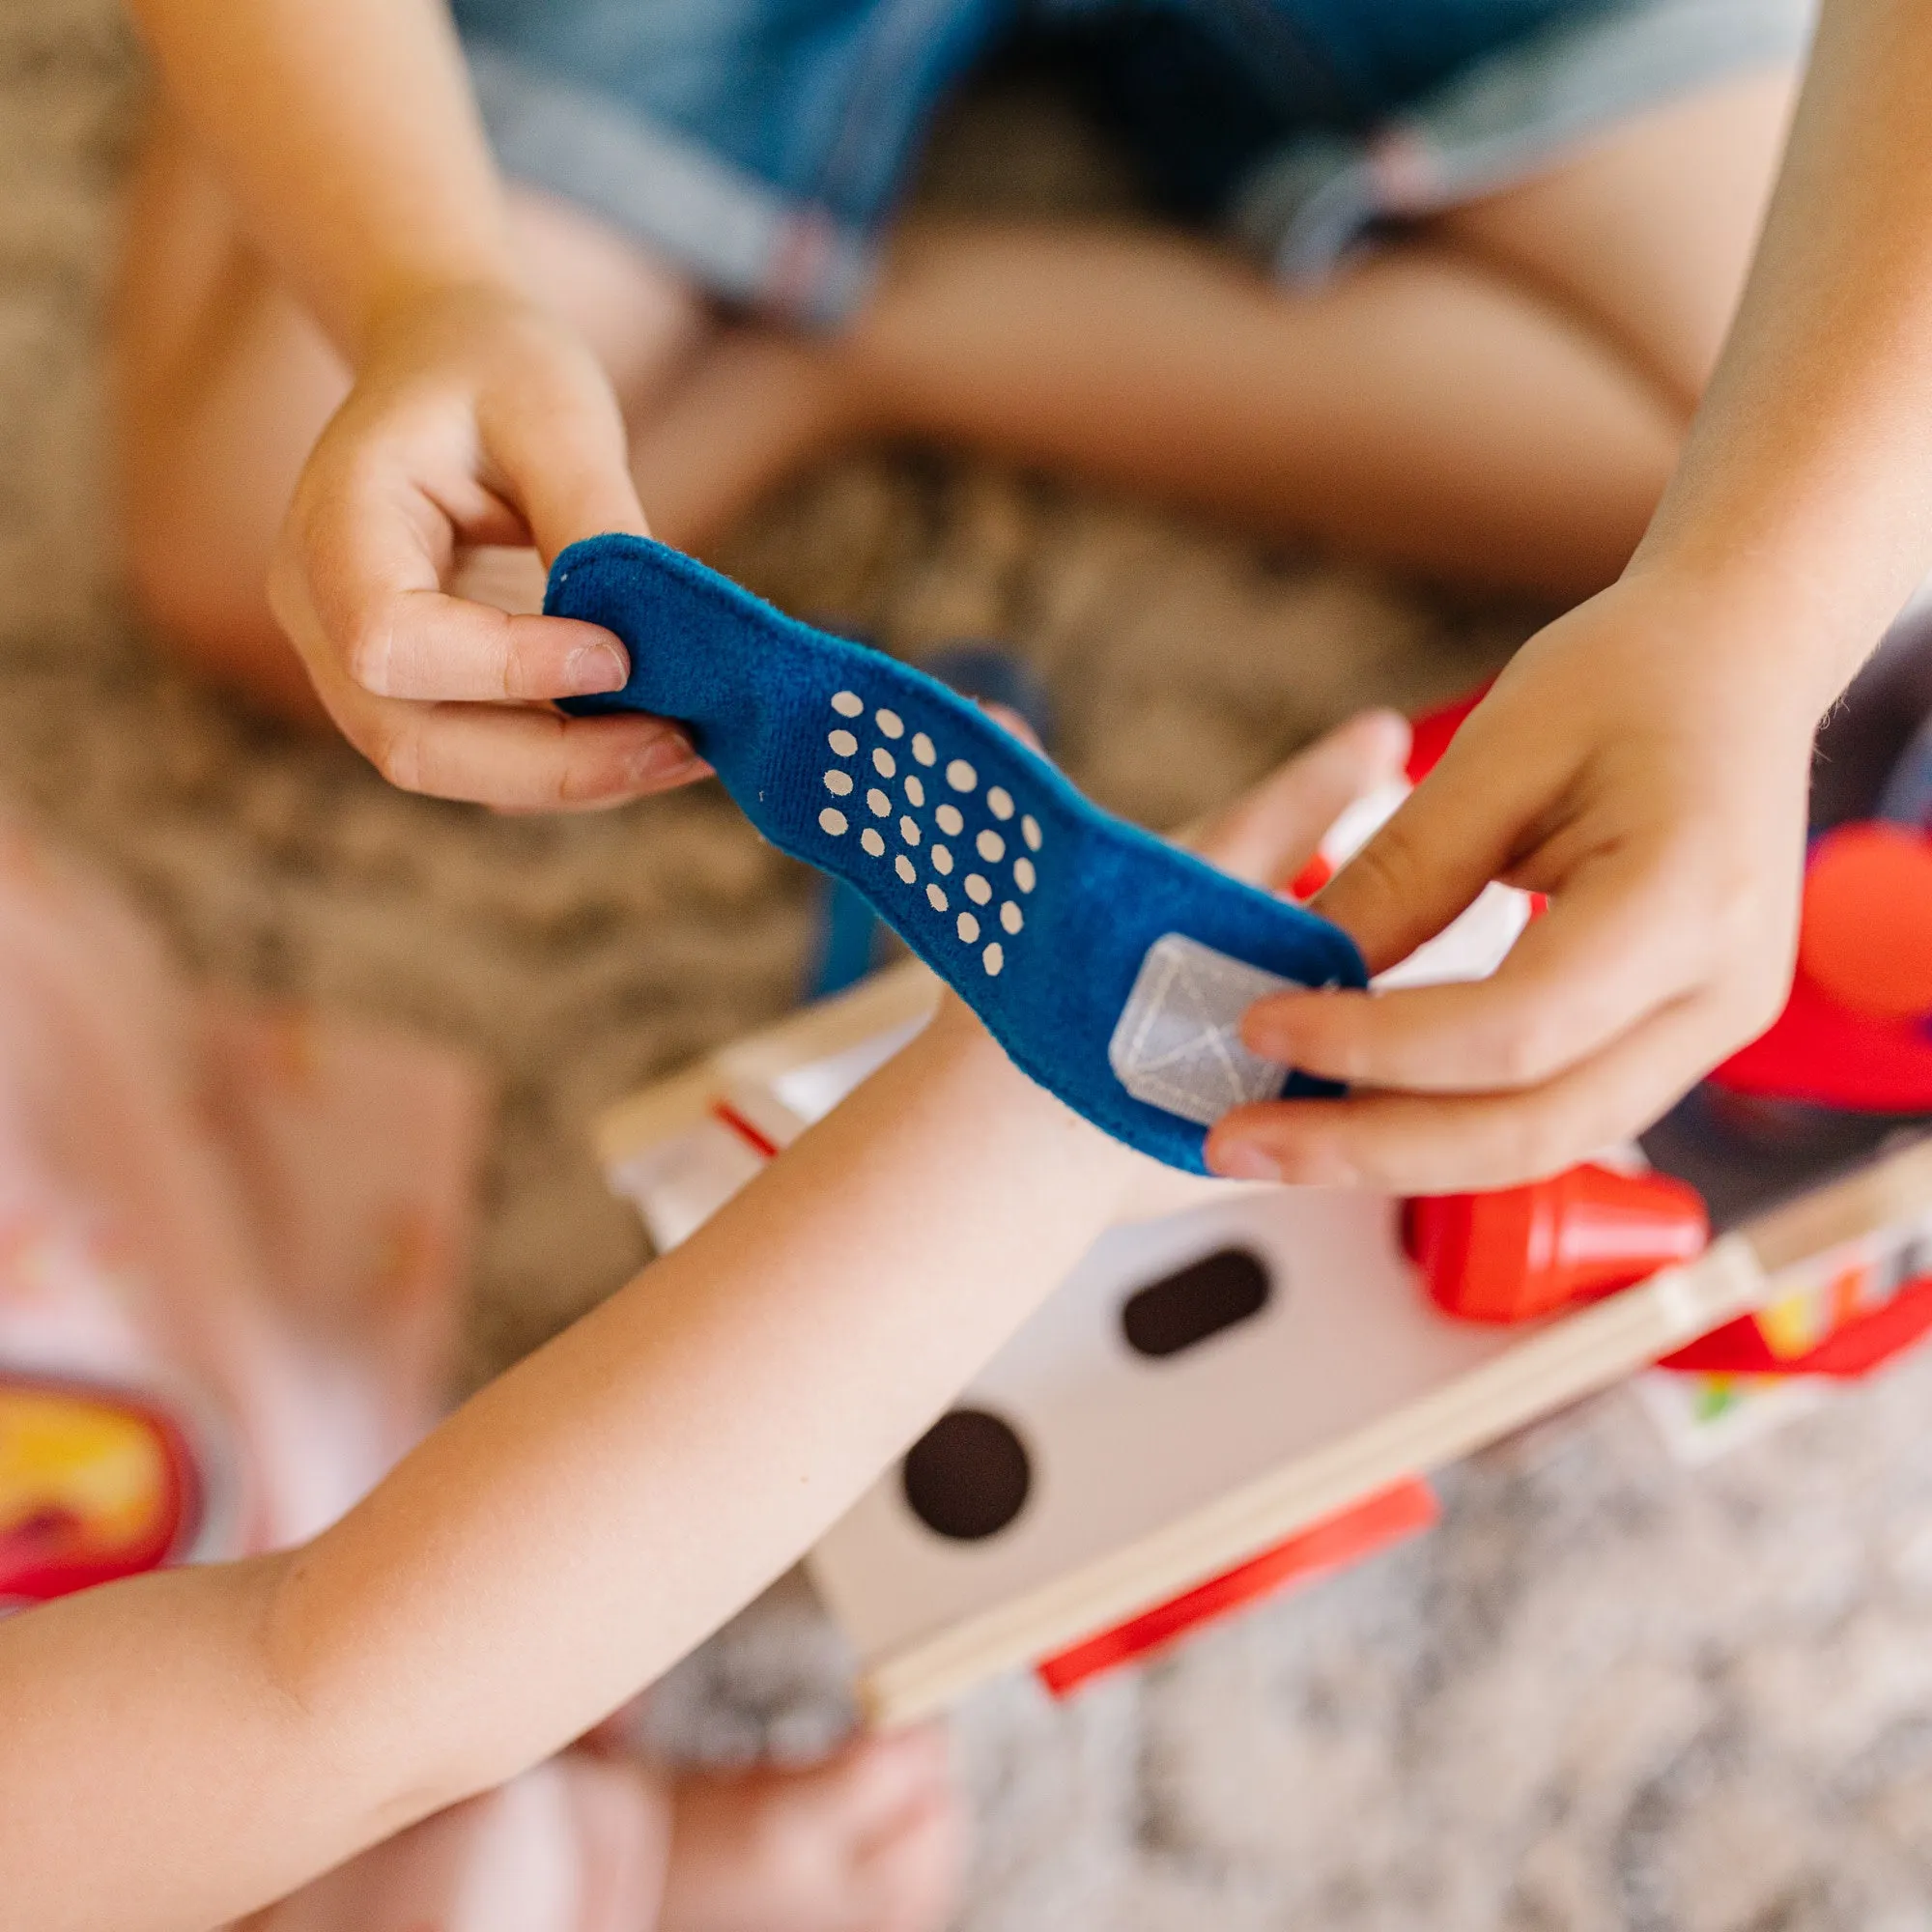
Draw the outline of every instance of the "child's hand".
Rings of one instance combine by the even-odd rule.
[[[1549,895],[1549,905],[1489,981],[1368,995],[1345,991],[1276,995],[1252,1009],[1242,1033],[1256,1052],[1371,1090],[1340,1101],[1268,1103],[1235,1110],[1214,1128],[1208,1158],[1223,1174],[1430,1192],[1507,1184],[1553,1171],[1645,1126],[1719,1058],[1761,1031],[1777,1013],[1792,972],[1812,728],[1825,700],[1768,645],[1682,590],[1634,577],[1550,626],[1520,652],[1423,785],[1316,902],[1358,940],[1373,973],[1387,968],[1449,923],[1492,876]]]
[[[506,613],[445,594],[458,544],[535,544],[547,562],[569,542],[608,529],[646,529],[627,463],[625,432],[611,389],[588,350],[550,312],[504,287],[444,289],[391,310],[369,334],[354,390],[319,440],[298,485],[271,575],[271,602],[341,730],[398,786],[518,810],[605,806],[684,782],[707,770],[673,724],[639,716],[570,720],[546,700],[619,688],[629,672],[624,647],[608,632],[577,621]]]

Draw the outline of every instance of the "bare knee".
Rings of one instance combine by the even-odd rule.
[[[283,717],[309,724],[326,716],[292,647],[271,615],[267,589],[269,565],[283,512],[306,450],[332,402],[275,383],[259,384],[231,362],[183,369],[147,385],[123,384],[116,427],[123,557],[128,589],[157,642],[188,668]]]
[[[346,386],[347,376],[319,333],[248,247],[225,189],[176,123],[163,111],[150,130],[127,208],[111,336],[114,450],[128,586],[158,640],[184,663],[286,716],[311,721],[324,715],[303,671],[270,612],[266,588],[268,562],[280,517],[306,450]]]

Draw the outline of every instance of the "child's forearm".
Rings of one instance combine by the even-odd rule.
[[[278,1670],[307,1702],[345,1693],[388,1733],[398,1699],[412,1696],[416,1660],[521,1658],[526,1689],[486,1708],[469,1696],[469,1667],[441,1668],[447,1701],[416,1715],[440,1742],[423,1774],[458,1785],[493,1777],[562,1742],[676,1657],[791,1561],[836,1520],[1078,1260],[1148,1167],[1024,1079],[976,1026],[953,1009],[707,1226],[576,1328],[486,1390],[296,1568],[272,1626]],[[515,1603],[509,1577],[544,1578]],[[439,1614],[449,1624],[431,1649],[424,1633]]]
[[[0,1627],[0,1928],[200,1926],[248,1909],[414,1818],[535,1762],[615,1707],[810,1546],[1067,1269],[1130,1192],[1141,1165],[1022,1079],[976,1028],[944,1018],[684,1246],[465,1406],[337,1527],[293,1557],[106,1588]]]
[[[445,9],[435,0],[132,0],[175,102],[217,159],[247,213],[253,232],[352,359],[380,313],[410,294],[444,285],[512,280],[502,198]]]
[[[1755,626],[1767,650],[1790,638],[1800,662],[1781,650],[1786,673],[1815,713],[1833,697],[1915,585],[1932,569],[1932,525],[1924,513],[1932,476],[1932,169],[1923,164],[1925,101],[1932,91],[1932,11],[1919,0],[1827,0],[1784,166],[1743,304],[1681,465],[1634,567],[1714,586],[1740,634]]]

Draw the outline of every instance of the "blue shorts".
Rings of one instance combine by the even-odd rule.
[[[1420,216],[1519,181],[1614,121],[1743,73],[1801,61],[1810,28],[1810,0],[454,0],[490,138],[508,176],[569,198],[625,230],[722,298],[809,322],[835,324],[864,297],[878,242],[931,116],[952,88],[986,55],[1022,37],[1059,47],[1128,138],[1155,186],[1179,213],[1226,229],[1287,280],[1315,281],[1378,223]]]

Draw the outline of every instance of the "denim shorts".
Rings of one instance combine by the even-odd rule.
[[[979,62],[1018,40],[1055,50],[1127,139],[1157,193],[1181,215],[1227,231],[1287,281],[1315,282],[1379,224],[1422,216],[1524,179],[1616,121],[1745,73],[1802,61],[1810,30],[1811,0],[455,0],[454,10],[490,137],[507,175],[574,201],[631,234],[721,298],[809,323],[834,325],[864,297],[879,242],[934,111]]]

